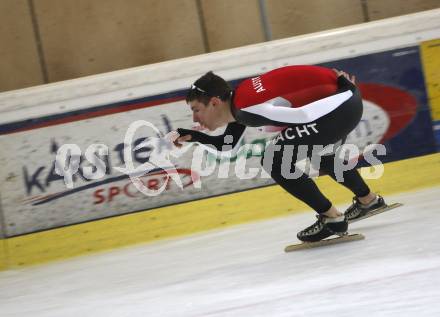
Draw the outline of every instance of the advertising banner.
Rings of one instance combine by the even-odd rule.
[[[420,53],[418,45],[405,48],[357,57],[323,64],[323,66],[341,69],[356,75],[358,84],[361,90],[364,101],[368,104],[374,104],[382,110],[376,114],[379,116],[371,116],[367,121],[366,127],[377,120],[388,121],[388,125],[380,141],[387,147],[387,155],[382,158],[383,163],[432,153],[436,152],[436,148],[431,116]],[[373,129],[369,132],[373,133]]]
[[[277,135],[279,129],[267,128],[247,128],[240,150],[231,157],[222,157],[199,146],[190,145],[175,151],[167,138],[168,133],[180,127],[187,128],[193,127],[191,111],[184,101],[185,91],[179,90],[160,95],[54,115],[1,125],[0,185],[6,237],[144,210],[153,208],[273,184],[272,179],[260,169],[260,159],[266,143]],[[322,65],[339,69],[355,75],[363,96],[365,108],[361,123],[350,135],[346,143],[355,143],[362,151],[368,144],[385,143],[387,154],[378,158],[385,162],[436,152],[436,148],[418,47],[415,46],[326,63]],[[76,166],[69,184],[62,174],[63,166]],[[71,154],[66,162],[57,162],[56,157],[61,147]],[[161,191],[156,195],[145,195],[144,191]],[[237,78],[233,84],[240,82],[244,78]]]

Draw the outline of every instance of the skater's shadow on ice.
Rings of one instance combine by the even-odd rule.
[[[351,232],[358,231],[364,233],[365,231],[363,230],[369,230],[378,229],[395,225],[400,224],[411,221],[410,219],[403,219],[396,221],[396,218],[392,219],[386,219],[382,222],[379,223],[378,220],[371,221],[370,223],[367,223],[368,220],[362,220],[362,223],[354,223],[350,225],[349,226],[349,232]]]

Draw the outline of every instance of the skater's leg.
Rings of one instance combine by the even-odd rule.
[[[315,241],[323,239],[331,235],[345,233],[348,227],[347,221],[323,194],[312,179],[306,174],[298,175],[294,173],[295,177],[291,177],[291,169],[296,169],[295,163],[300,159],[297,154],[300,146],[306,146],[309,159],[314,146],[326,146],[344,138],[355,128],[362,115],[362,100],[358,91],[354,89],[352,97],[332,112],[309,124],[292,125],[281,131],[279,136],[267,147],[262,160],[263,167],[272,177],[276,182],[291,194],[313,208],[318,214],[318,221],[311,226],[298,233],[298,238],[303,241]],[[291,159],[292,164],[283,164],[283,158]],[[293,145],[293,150],[284,155],[285,148],[292,149]]]
[[[266,159],[263,155],[262,162],[263,167],[279,185],[295,197],[299,199],[311,207],[319,214],[318,219],[314,224],[299,232],[296,236],[302,241],[318,241],[335,234],[345,234],[348,227],[348,223],[343,214],[339,212],[323,194],[312,179],[306,174],[302,173],[297,177],[288,177],[291,168],[296,169],[296,165],[288,166],[282,163],[284,151],[280,151],[275,153],[271,159]],[[293,158],[297,158],[297,154],[294,150]],[[284,170],[288,167],[289,171]]]
[[[284,146],[282,145],[279,151],[273,151],[273,158],[268,158],[265,154],[261,161],[263,167],[267,173],[269,173],[276,183],[292,195],[300,200],[316,211],[318,214],[322,214],[328,211],[332,207],[331,203],[319,189],[314,181],[307,175],[298,171],[296,165],[283,166],[283,162]],[[297,156],[297,148],[288,154],[293,156],[294,160]],[[289,177],[293,172],[298,173],[298,176],[293,177]],[[291,169],[296,169],[293,171],[289,170]]]
[[[344,213],[348,220],[353,220],[364,216],[368,213],[378,208],[385,206],[385,202],[382,197],[371,191],[359,173],[355,168],[350,170],[344,171],[343,177],[343,181],[340,183],[353,192],[356,196],[354,197],[352,205],[348,207]],[[341,159],[334,155],[326,156],[321,157],[321,170],[325,172],[336,181],[338,181],[335,172],[335,160]],[[342,166],[340,161],[337,166]]]
[[[355,167],[354,169],[344,171],[342,177],[343,175],[341,184],[351,191],[358,197],[368,197],[371,193],[370,189],[361,176]],[[334,154],[333,155],[323,156],[321,157],[320,170],[326,173],[333,179],[338,182],[335,169],[335,160],[342,160]],[[338,166],[342,166],[342,162],[338,162]]]

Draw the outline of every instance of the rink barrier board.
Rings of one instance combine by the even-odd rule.
[[[0,239],[0,271],[8,268],[8,258],[7,256],[8,252],[6,251],[7,243],[9,243],[5,240],[4,239]]]
[[[440,150],[440,71],[440,39],[434,39],[436,40],[426,41],[421,44],[421,59],[422,63],[427,93],[428,95],[432,119],[433,121],[433,127],[437,145],[437,149]]]
[[[189,110],[183,101],[168,102],[171,96],[167,96],[165,104],[153,98],[132,105],[147,107],[142,109],[128,111],[124,104],[108,105],[110,111],[123,111],[107,116],[101,116],[94,112],[87,114],[88,119],[35,129],[0,137],[0,147],[9,148],[0,157],[3,168],[0,172],[0,190],[2,198],[2,211],[5,237],[11,237],[105,218],[195,200],[269,185],[270,179],[238,180],[235,176],[225,181],[216,177],[214,172],[203,180],[204,186],[209,187],[209,191],[181,191],[175,186],[171,186],[155,199],[146,198],[136,190],[126,175],[114,170],[116,165],[124,164],[117,150],[123,143],[130,144],[124,137],[127,127],[140,118],[148,118],[148,122],[160,128],[163,134],[179,127],[190,127],[191,121]],[[348,137],[361,149],[368,143],[383,143],[387,149],[386,162],[435,153],[436,147],[422,70],[418,45],[354,58],[325,63],[328,68],[355,69],[356,65],[369,65],[373,63],[382,70],[382,75],[370,72],[370,67],[363,66],[355,72],[363,81],[358,84],[365,99],[365,106],[362,125]],[[87,180],[77,177],[73,188],[67,189],[65,183],[50,172],[55,160],[55,149],[65,143],[76,143],[84,152],[92,142],[104,144],[110,149],[107,162],[109,174],[99,180]],[[261,143],[272,135],[247,128],[243,140],[245,144]],[[189,154],[183,159],[175,159],[175,167],[187,171],[201,172]],[[260,168],[258,155],[252,155],[247,163],[250,168]],[[394,82],[403,82],[398,89],[392,86]],[[76,120],[78,116],[72,116],[63,120]],[[411,74],[412,81],[406,80],[408,72]],[[373,119],[378,115],[380,125]],[[215,164],[226,166],[216,159]],[[176,96],[185,92],[181,90]],[[376,109],[371,103],[376,103]]]
[[[120,216],[6,239],[2,241],[3,249],[0,254],[0,269],[8,269],[43,263],[127,246],[181,236],[243,223],[309,211],[306,206],[289,195],[278,186],[270,186],[248,191],[160,208],[147,212],[143,212]],[[374,191],[386,195],[440,186],[440,153],[385,164],[385,172],[383,178],[367,181]],[[352,194],[325,175],[316,181],[323,191],[336,205],[349,203]]]
[[[440,53],[440,39],[435,40],[428,41],[421,43],[421,49],[422,63],[424,71],[424,75],[426,83],[426,87],[428,94],[429,98],[429,102],[431,109],[432,118],[435,122],[440,120]]]

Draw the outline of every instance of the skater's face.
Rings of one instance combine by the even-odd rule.
[[[202,127],[206,128],[211,131],[212,131],[223,125],[220,119],[221,117],[221,111],[220,106],[221,100],[216,97],[212,97],[206,105],[201,102],[197,100],[190,101],[189,104],[191,108],[193,115],[193,121],[200,124]]]

